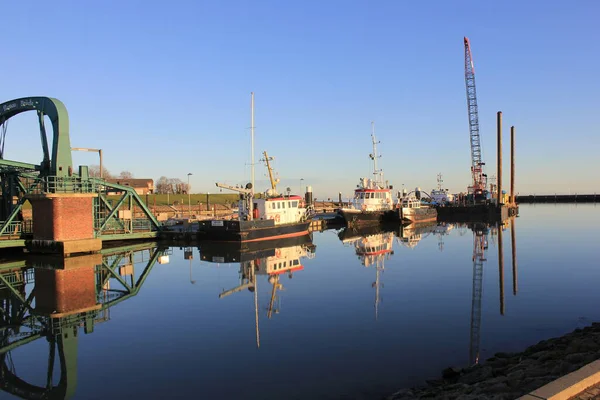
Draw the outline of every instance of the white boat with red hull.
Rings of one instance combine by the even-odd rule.
[[[361,178],[354,192],[354,196],[349,206],[339,209],[338,212],[344,219],[347,226],[355,226],[373,224],[378,224],[387,220],[394,219],[394,206],[392,196],[392,187],[387,182],[383,183],[383,171],[377,168],[377,160],[380,157],[377,152],[377,143],[374,130],[374,123],[372,123],[372,131],[371,136],[372,140],[373,152],[369,155],[374,164],[373,179],[365,178]]]

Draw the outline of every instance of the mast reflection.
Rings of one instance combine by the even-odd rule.
[[[375,291],[375,300],[374,304],[375,312],[375,319],[378,320],[379,305],[381,301],[380,291],[384,287],[380,280],[380,276],[383,272],[385,268],[385,261],[389,259],[394,253],[393,249],[394,237],[394,231],[390,228],[376,226],[374,227],[366,227],[361,229],[357,229],[350,227],[342,229],[338,235],[342,243],[353,246],[356,254],[362,265],[366,267],[374,266],[376,272],[375,281],[371,284]]]
[[[254,294],[256,342],[258,349],[260,345],[259,314],[258,293],[258,275],[267,275],[267,281],[271,286],[271,293],[266,315],[269,319],[280,311],[280,300],[278,291],[283,291],[284,287],[279,278],[285,275],[291,280],[295,272],[303,270],[302,258],[314,258],[316,247],[312,242],[312,235],[303,235],[305,236],[259,242],[243,243],[202,243],[199,247],[201,261],[216,263],[239,263],[239,284],[231,289],[225,290],[219,294],[219,298],[223,298],[246,289]]]

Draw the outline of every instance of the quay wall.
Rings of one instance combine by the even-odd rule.
[[[535,194],[531,195],[520,195],[516,196],[517,203],[586,203],[594,203],[600,201],[600,196],[593,194],[583,194],[561,195],[554,194],[546,195],[538,195]]]

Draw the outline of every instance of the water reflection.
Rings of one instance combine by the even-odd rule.
[[[469,358],[470,364],[479,364],[480,348],[481,316],[481,308],[484,264],[487,260],[486,255],[488,248],[488,237],[491,236],[493,241],[497,236],[498,263],[499,307],[500,316],[505,316],[504,273],[504,253],[503,234],[505,229],[510,226],[511,234],[513,289],[513,294],[517,295],[517,284],[518,280],[517,269],[515,226],[517,217],[513,217],[501,224],[470,223],[464,225],[473,232],[473,254],[472,258],[473,266],[473,275],[470,340],[470,347]]]
[[[268,378],[278,386],[256,391],[250,398],[318,398],[325,393],[333,398],[343,390],[380,385],[385,393],[438,375],[443,367],[476,363],[491,350],[504,352],[506,342],[497,344],[507,327],[522,327],[517,319],[502,318],[504,314],[528,319],[537,309],[523,307],[532,285],[525,285],[531,264],[523,257],[523,291],[518,303],[504,293],[504,243],[510,227],[513,295],[518,291],[515,218],[501,226],[481,224],[435,224],[334,231],[314,234],[320,249],[317,259],[306,262],[316,254],[312,236],[248,244],[199,244],[198,249],[203,268],[191,269],[196,248],[182,247],[173,261],[171,252],[151,244],[104,250],[102,254],[66,259],[30,258],[0,265],[0,389],[23,398],[70,398],[76,390],[78,361],[80,375],[78,392],[83,398],[110,391],[97,373],[98,363],[107,362],[97,349],[104,349],[137,379],[155,382],[162,373],[168,382],[179,378],[178,394],[204,393],[207,398],[239,398],[221,376],[241,376],[240,388],[260,381],[276,356],[279,364]],[[130,398],[144,390],[155,390],[158,397],[173,397],[172,388],[148,386],[131,388],[128,374],[118,373],[112,379],[120,397]],[[94,332],[94,326],[111,320],[110,307],[137,294],[151,272],[143,294],[114,313],[112,323],[79,347],[78,334]],[[145,323],[150,317],[157,326],[178,326],[181,316],[190,315],[183,330],[157,329],[151,332]],[[43,338],[48,342],[47,352],[36,353],[35,345],[26,346]],[[221,356],[228,351],[242,361],[236,366]],[[45,375],[40,384],[31,382],[31,371]],[[155,364],[168,363],[170,371],[158,373]],[[115,349],[112,341],[137,343]],[[156,356],[156,349],[168,342],[169,349]],[[15,363],[22,364],[26,355],[27,368],[15,368]],[[233,264],[231,269],[214,268],[220,264]],[[363,365],[386,365],[365,371]],[[243,333],[240,324],[256,331]],[[167,267],[152,268],[157,263],[170,263]],[[12,351],[23,346],[29,353]],[[496,243],[498,251],[498,275],[496,271]],[[282,313],[282,292],[286,309]],[[500,297],[493,293],[498,286]],[[248,371],[246,365],[257,366]]]
[[[239,263],[239,284],[231,289],[223,290],[219,295],[220,299],[241,291],[246,290],[253,292],[255,317],[256,345],[260,347],[259,313],[258,294],[258,276],[262,275],[267,276],[267,281],[271,286],[271,294],[266,316],[270,319],[274,313],[278,314],[280,310],[280,300],[278,292],[285,288],[280,281],[280,276],[286,276],[291,280],[294,273],[303,270],[302,258],[314,258],[316,247],[312,242],[312,235],[303,236],[269,241],[261,241],[252,243],[203,243],[199,247],[201,261],[215,263]]]
[[[416,247],[420,241],[431,235],[437,236],[442,244],[438,247],[443,250],[443,236],[448,234],[452,228],[452,224],[423,223],[423,224],[370,226],[359,228],[352,226],[341,229],[337,235],[342,243],[353,247],[356,255],[364,267],[375,267],[375,281],[371,284],[375,291],[375,299],[374,304],[376,321],[378,319],[379,307],[382,300],[380,292],[384,285],[381,281],[381,276],[385,269],[385,263],[394,253],[393,245],[395,241],[402,246],[412,249]]]
[[[375,318],[377,321],[378,315],[380,300],[380,289],[384,286],[380,281],[380,276],[383,272],[385,267],[384,263],[393,255],[394,231],[380,227],[366,227],[362,229],[357,229],[353,227],[348,227],[341,230],[338,235],[343,244],[353,246],[356,254],[362,265],[366,267],[374,267],[376,276],[372,286],[375,290],[375,299],[374,303],[375,311]]]
[[[72,397],[76,390],[79,328],[83,327],[85,335],[92,333],[95,325],[109,321],[111,307],[136,295],[156,262],[168,262],[168,252],[154,244],[137,245],[103,250],[101,254],[88,255],[68,258],[34,257],[0,264],[0,389],[19,397],[27,399],[64,399]],[[45,337],[48,343],[46,383],[40,385],[32,384],[18,377],[11,351]],[[54,376],[57,362],[59,379],[55,383]]]

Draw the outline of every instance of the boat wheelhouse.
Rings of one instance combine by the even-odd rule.
[[[434,204],[439,205],[448,205],[454,201],[454,195],[450,193],[448,189],[442,188],[443,181],[442,179],[442,175],[438,174],[437,178],[438,186],[437,188],[432,190],[430,196]]]
[[[437,210],[429,205],[425,204],[413,195],[408,195],[399,199],[399,215],[402,220],[409,223],[426,222],[430,222],[437,221]]]
[[[358,187],[355,191],[354,197],[352,201],[352,205],[355,209],[363,211],[388,211],[393,209],[392,189],[388,186],[384,186],[370,179],[365,178],[361,178]]]

